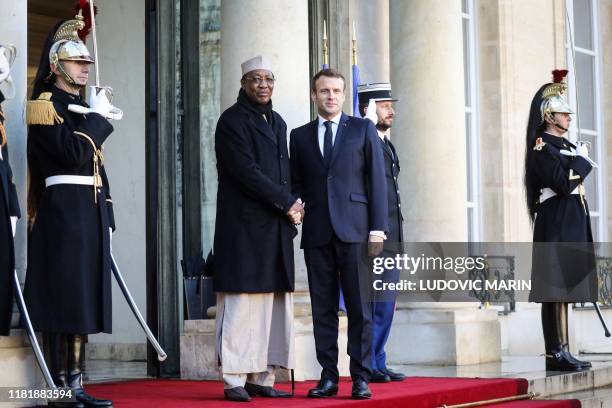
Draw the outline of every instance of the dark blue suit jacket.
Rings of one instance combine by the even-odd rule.
[[[306,213],[303,224],[301,248],[312,248],[328,244],[334,233],[342,242],[351,243],[366,242],[370,231],[377,230],[388,232],[388,208],[383,154],[375,127],[369,120],[347,116],[343,113],[338,127],[329,168],[325,165],[318,142],[318,119],[293,130],[290,136],[290,153],[292,188],[293,196],[303,199]]]

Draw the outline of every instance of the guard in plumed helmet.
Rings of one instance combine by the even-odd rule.
[[[106,91],[90,92],[87,104],[80,95],[87,83],[93,59],[77,34],[85,24],[78,15],[76,19],[58,23],[49,34],[34,83],[31,101],[27,102],[29,188],[28,193],[28,216],[30,232],[25,296],[34,328],[44,334],[46,357],[55,385],[73,389],[78,403],[52,403],[56,406],[98,407],[112,405],[112,401],[95,399],[84,391],[82,381],[87,335],[102,332],[111,333],[112,321],[110,230],[115,228],[109,185],[104,165],[103,144],[114,130],[109,121],[111,106]],[[74,113],[75,109],[87,109],[88,114]]]
[[[532,289],[529,300],[542,303],[541,311],[542,325],[546,351],[546,369],[556,371],[577,371],[590,368],[591,363],[577,359],[569,353],[567,303],[582,302],[595,302],[597,298],[597,283],[592,233],[584,183],[595,164],[589,157],[586,144],[570,142],[567,137],[573,113],[565,96],[567,86],[565,82],[566,70],[555,70],[553,74],[553,82],[543,85],[537,92],[532,101],[526,135],[525,173],[524,179],[527,205],[533,225]]]
[[[397,151],[390,139],[390,132],[395,115],[393,104],[398,100],[392,97],[391,85],[387,82],[362,84],[358,86],[359,107],[361,116],[370,119],[375,125],[379,138],[381,148],[383,152],[388,206],[388,216],[389,226],[383,252],[378,256],[385,257],[394,257],[396,253],[400,251],[403,240],[401,202],[398,177],[400,172],[400,165]],[[371,382],[377,383],[395,381],[402,381],[407,377],[402,373],[387,368],[385,346],[390,333],[395,309],[396,291],[382,291],[376,293],[377,297],[372,303],[372,371]],[[399,282],[400,269],[394,268],[385,271],[381,277],[384,283]]]

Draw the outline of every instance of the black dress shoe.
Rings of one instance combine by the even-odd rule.
[[[588,369],[592,367],[592,366],[591,362],[579,360],[569,353],[569,351],[566,351],[567,354],[570,360],[576,364],[580,365],[584,369]]]
[[[353,381],[352,391],[351,396],[352,399],[370,399],[372,396],[371,390],[369,388],[367,382],[360,378]]]
[[[244,388],[250,396],[257,396],[275,398],[288,398],[293,396],[290,393],[283,391],[275,389],[270,386],[263,386],[255,384],[249,383],[247,382]]]
[[[244,387],[235,387],[230,389],[224,389],[224,393],[225,399],[232,401],[241,402],[248,402],[252,400]]]
[[[586,368],[581,365],[573,360],[572,355],[562,349],[559,351],[557,351],[550,354],[546,353],[546,371],[581,371]]]
[[[113,401],[109,400],[98,399],[86,393],[83,388],[76,388],[75,391],[76,399],[84,404],[85,407],[113,407]]]
[[[309,390],[308,395],[309,398],[324,398],[333,396],[337,395],[338,391],[338,384],[329,379],[321,379],[315,388]]]
[[[393,371],[387,368],[386,368],[379,370],[383,373],[389,377],[391,381],[402,381],[406,379],[406,375],[402,373],[396,372]]]
[[[375,383],[386,383],[391,381],[391,377],[385,373],[381,370],[375,370],[377,371],[373,371],[372,376],[371,374],[370,382]]]
[[[591,368],[592,364],[591,363],[587,361],[583,361],[578,359],[571,354],[569,350],[569,345],[566,343],[561,346],[561,347],[564,352],[565,352],[567,357],[573,362],[581,366],[585,369]]]

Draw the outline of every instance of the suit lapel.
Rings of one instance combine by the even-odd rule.
[[[314,149],[314,153],[321,165],[325,167],[324,159],[320,149],[318,138],[318,118],[313,121],[310,124],[311,127],[309,131],[310,135],[311,147]]]
[[[379,138],[380,142],[384,153],[392,160],[390,161],[394,161],[394,158],[392,150],[389,147],[385,142],[384,140]]]
[[[396,165],[398,170],[400,169],[399,160],[396,150],[394,146],[390,140],[389,141],[389,146],[393,154],[393,156],[392,158]]]
[[[338,127],[336,135],[332,152],[332,156],[330,162],[330,168],[332,167],[341,149],[344,142],[345,137],[344,135],[348,128],[349,124],[349,117],[343,113],[342,113]]]

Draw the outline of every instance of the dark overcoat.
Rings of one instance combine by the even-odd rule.
[[[14,253],[14,244],[10,217],[20,217],[20,209],[17,194],[9,161],[7,144],[1,147],[2,151],[2,157],[0,160],[0,335],[9,335],[12,314],[13,298],[13,280],[15,264]],[[3,126],[4,116],[0,107],[0,126]],[[0,93],[0,103],[3,99],[2,93]]]
[[[214,291],[247,293],[262,292],[288,292],[294,290],[294,264],[293,241],[297,231],[286,214],[295,201],[290,191],[291,182],[285,123],[279,114],[273,111],[268,121],[263,116],[244,102],[238,102],[223,112],[218,122],[215,134],[215,146],[217,162],[218,180],[217,206],[214,245],[215,266]]]
[[[530,301],[547,302],[589,302],[597,300],[597,277],[595,269],[595,259],[588,204],[584,194],[571,194],[582,189],[582,185],[592,169],[591,165],[584,157],[563,155],[562,151],[571,152],[576,147],[567,139],[543,133],[534,146],[533,172],[539,189],[551,188],[556,194],[538,204],[534,223],[532,271],[532,290],[530,294]]]
[[[114,229],[114,220],[108,182],[103,163],[99,161],[102,186],[96,189],[88,185],[60,184],[43,188],[35,219],[29,236],[28,263],[25,290],[25,296],[31,319],[36,331],[89,334],[101,332],[111,333],[112,327],[112,312],[110,246],[109,228]],[[57,175],[94,176],[94,152],[100,153],[102,144],[114,129],[106,119],[95,113],[84,115],[68,111],[67,106],[72,103],[86,106],[82,99],[53,87],[51,101],[59,119],[52,124],[30,124],[28,142],[30,169],[38,171],[43,179]]]

